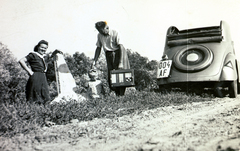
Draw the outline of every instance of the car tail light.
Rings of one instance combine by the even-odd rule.
[[[229,61],[223,66],[229,67],[233,69],[233,65],[231,61]]]

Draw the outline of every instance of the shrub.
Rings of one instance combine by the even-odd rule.
[[[1,101],[16,102],[21,101],[25,99],[25,87],[27,80],[28,77],[26,76],[27,74],[21,67],[14,56],[6,46],[0,42],[0,99]]]
[[[74,78],[76,77],[80,77],[85,74],[87,74],[91,66],[89,65],[91,65],[91,61],[89,57],[88,57],[83,53],[76,52],[73,56],[67,54],[66,53],[64,57],[69,68],[69,69],[71,72]]]
[[[49,86],[49,90],[50,100],[53,100],[58,94],[57,90],[57,86],[56,81],[52,81]]]
[[[158,89],[158,87],[156,83],[156,75],[157,61],[154,60],[150,61],[149,61],[147,57],[144,57],[139,54],[139,53],[131,51],[132,50],[127,50],[128,55],[131,69],[134,69],[135,81],[135,86],[137,90],[144,90],[151,91],[155,89]]]

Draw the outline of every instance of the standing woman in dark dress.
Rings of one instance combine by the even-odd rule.
[[[47,67],[45,61],[43,57],[48,47],[48,42],[44,40],[42,40],[34,47],[34,51],[29,53],[27,56],[19,60],[19,62],[23,68],[24,69],[27,71],[30,77],[29,78],[26,87],[26,97],[27,101],[31,102],[35,102],[40,104],[44,104],[50,100],[48,84],[47,83],[46,75]],[[29,67],[28,68],[28,63],[31,66]]]

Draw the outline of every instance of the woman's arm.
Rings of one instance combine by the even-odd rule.
[[[28,67],[26,61],[27,63],[27,59],[25,57],[21,59],[20,58],[19,62],[22,67],[22,68],[26,70],[30,76],[33,75],[34,72],[31,70],[32,69]]]

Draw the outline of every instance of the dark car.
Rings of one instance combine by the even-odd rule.
[[[215,94],[219,97],[224,97],[225,95],[229,95],[229,97],[235,98],[239,92],[240,88],[240,74],[239,76],[240,68],[240,63],[237,59],[234,48],[230,33],[229,27],[225,21],[221,21],[219,26],[214,26],[182,30],[178,30],[176,27],[172,26],[168,29],[166,36],[165,46],[163,54],[162,59],[159,63],[158,67],[157,76],[157,82],[160,87],[168,86],[169,87],[177,87],[183,89],[194,88],[198,90],[208,88],[215,90]],[[225,94],[222,92],[228,92]]]

